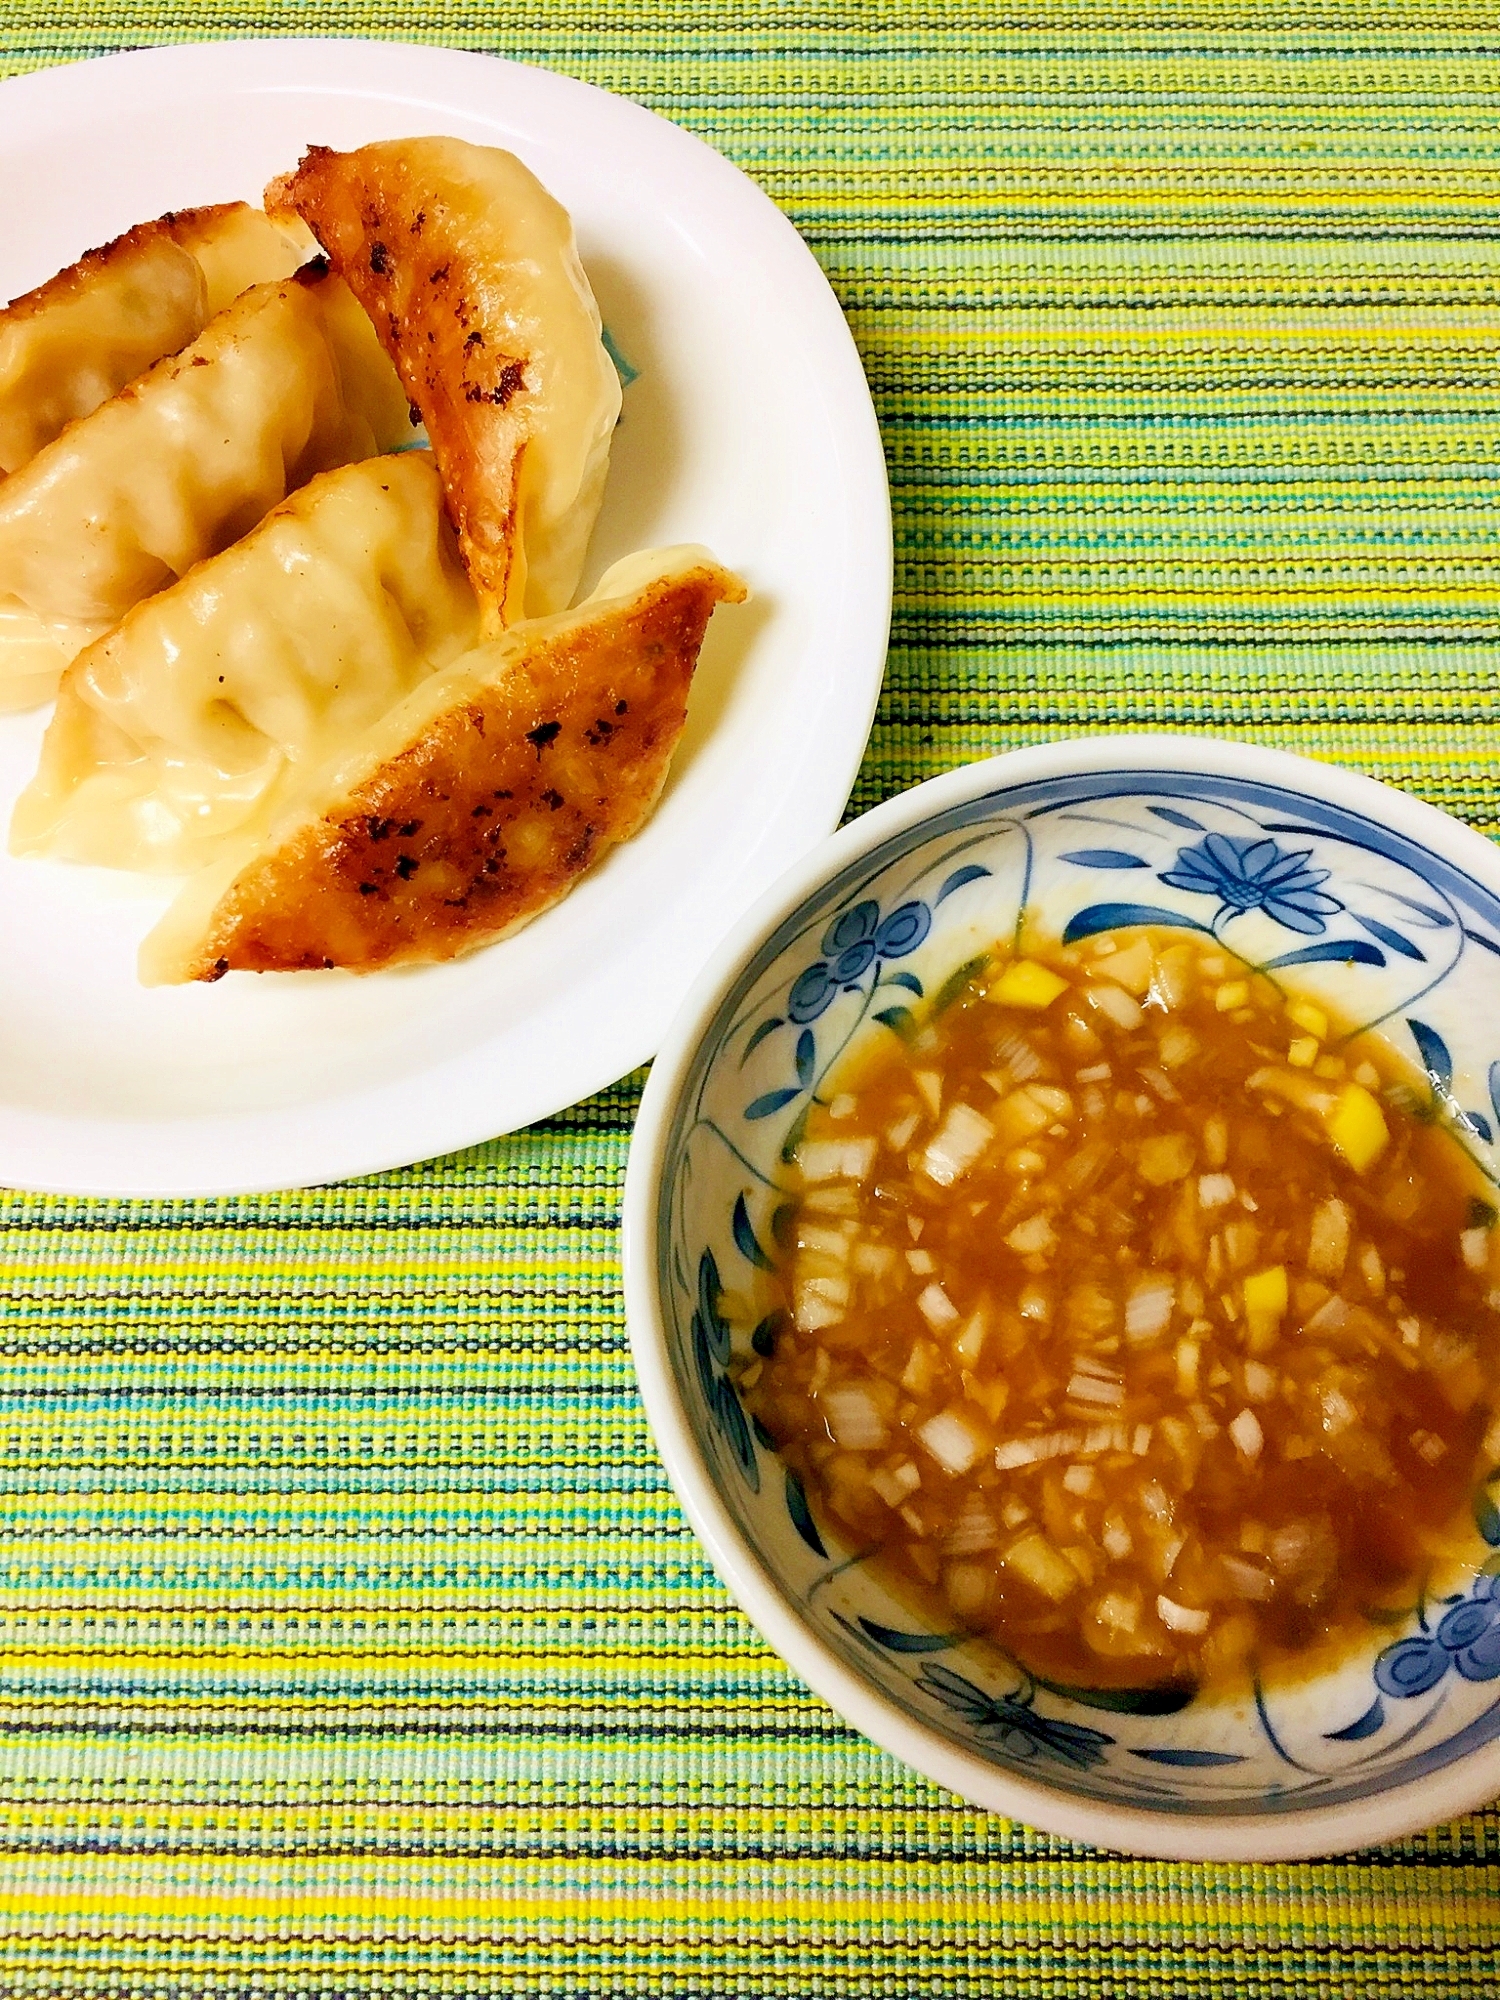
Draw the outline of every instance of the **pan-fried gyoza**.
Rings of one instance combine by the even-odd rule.
[[[181,351],[216,314],[252,285],[289,277],[306,256],[300,230],[291,233],[242,201],[172,214],[135,226],[106,245],[86,252],[72,265],[0,311],[0,477],[18,471],[71,422],[86,416],[161,359]]]
[[[240,538],[289,492],[320,471],[390,449],[411,436],[408,411],[397,379],[348,289],[324,269],[246,291],[185,348],[74,424],[0,486],[0,594],[51,629],[109,627],[140,601]]]
[[[560,609],[572,601],[604,490],[611,436],[622,405],[619,377],[602,344],[599,311],[577,255],[571,219],[520,161],[507,152],[443,137],[384,142],[346,154],[311,147],[296,172],[266,190],[269,209],[304,220],[365,307],[427,428],[445,483],[466,566],[489,616],[487,628]]]
[[[0,314],[0,594],[0,706],[19,706],[62,685],[36,774],[14,810],[12,852],[189,878],[140,954],[146,984],[218,979],[230,971],[375,970],[457,957],[516,930],[556,902],[599,857],[641,827],[665,787],[704,633],[715,606],[745,598],[742,582],[696,546],[627,556],[571,611],[600,504],[622,391],[566,213],[514,155],[444,138],[383,142],[344,155],[316,146],[266,193],[268,215],[238,203],[145,224]],[[287,272],[317,239],[327,256]]]
[[[479,607],[462,569],[429,453],[372,458],[316,477],[271,512],[246,538],[136,608],[68,668],[44,742],[39,770],[17,805],[11,828],[12,851],[152,872],[185,872],[216,859],[227,841],[261,828],[294,783],[374,722],[430,673],[470,649],[478,637]]]
[[[518,929],[561,898],[603,853],[638,830],[660,795],[686,717],[688,692],[706,626],[717,603],[742,601],[746,588],[702,549],[681,547],[625,558],[577,610],[524,623],[427,679],[367,732],[246,857],[232,856],[191,883],[143,948],[141,970],[146,983],[215,979],[232,970],[281,971],[339,967],[358,971],[453,958]]]

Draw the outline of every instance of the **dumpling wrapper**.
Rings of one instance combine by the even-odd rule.
[[[378,142],[348,154],[313,146],[296,171],[265,190],[270,213],[300,215],[365,307],[431,437],[466,567],[486,609],[486,629],[563,609],[573,600],[603,493],[610,445],[621,406],[620,379],[602,342],[599,312],[579,259],[570,217],[522,163],[508,152],[444,137]]]
[[[716,604],[744,600],[746,587],[703,549],[688,547],[640,553],[608,571],[588,601],[573,611],[519,625],[422,683],[290,809],[261,847],[227,859],[190,882],[141,948],[140,974],[146,985],[216,979],[231,970],[280,971],[340,967],[360,972],[451,959],[513,932],[560,899],[608,848],[637,832],[660,796],[686,716],[689,687],[705,630]]]
[[[242,201],[195,210],[174,213],[162,218],[179,245],[191,254],[203,272],[206,290],[206,324],[252,286],[277,282],[292,276],[319,252],[314,237],[294,216],[271,218],[262,210]]]
[[[137,607],[68,668],[43,744],[39,769],[15,807],[10,836],[12,852],[121,868],[182,873],[205,865],[251,828],[263,831],[291,785],[336,755],[432,672],[471,650],[478,636],[479,606],[464,574],[431,456],[415,452],[372,459],[318,476],[271,512],[246,538]]]
[[[214,319],[180,355],[165,359],[56,439],[0,488],[0,707],[19,705],[19,679],[35,675],[35,645],[50,635],[63,662],[145,598],[241,537],[279,501],[319,472],[409,443],[414,434],[401,384],[353,297],[325,268],[311,268],[291,280],[250,289]]]
[[[108,621],[45,621],[14,598],[0,597],[0,713],[32,708],[53,697],[70,662],[93,641],[109,629]]]
[[[136,226],[0,310],[0,475],[17,472],[76,419],[88,415],[156,362],[183,349],[220,310],[251,285],[289,277],[308,254],[311,240],[300,226],[278,228],[260,211],[240,202],[169,214]]]

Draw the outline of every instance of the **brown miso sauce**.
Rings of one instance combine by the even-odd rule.
[[[1407,1609],[1462,1542],[1474,1480],[1500,1459],[1494,1403],[1500,1330],[1500,1232],[1484,1176],[1431,1110],[1431,1091],[1376,1034],[1345,1040],[1321,1004],[1248,973],[1228,952],[1166,933],[1128,932],[1073,949],[995,950],[955,1000],[905,1038],[874,1029],[819,1094],[796,1153],[792,1197],[779,1219],[775,1349],[735,1363],[741,1394],[805,1482],[816,1514],[938,1619],[992,1638],[1038,1675],[1081,1686],[1222,1685],[1256,1671],[1302,1671],[1369,1633],[1371,1617]]]

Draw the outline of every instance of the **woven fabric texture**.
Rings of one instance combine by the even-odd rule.
[[[1494,1811],[1352,1859],[1281,1867],[1171,1866],[1103,1857],[963,1807],[852,1734],[772,1656],[726,1599],[673,1501],[635,1394],[622,1325],[616,1225],[637,1078],[524,1135],[364,1183],[273,1198],[132,1204],[0,1196],[0,1996],[212,1996],[889,1996],[889,2000],[1344,1996],[1476,2000],[1500,1990],[1500,1818]],[[854,809],[974,756],[1072,731],[1153,726],[1232,733],[1353,764],[1496,831],[1500,639],[1500,63],[1493,0],[1163,0],[731,5],[715,0],[0,0],[0,72],[193,35],[325,31],[443,42],[537,61],[638,98],[718,145],[777,199],[815,250],[854,326],[885,430],[896,510],[896,610],[888,677]]]

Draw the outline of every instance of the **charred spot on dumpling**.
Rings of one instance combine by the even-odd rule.
[[[391,261],[389,248],[384,242],[377,240],[370,245],[369,262],[371,271],[377,275],[384,276],[389,272]]]
[[[548,807],[550,811],[556,811],[562,807],[565,802],[562,794],[550,787],[541,792],[541,799]]]
[[[535,746],[539,757],[542,751],[555,740],[561,731],[562,725],[559,720],[551,719],[526,732],[526,740]]]
[[[420,864],[416,858],[408,854],[402,854],[397,857],[395,864],[395,872],[402,881],[409,881],[417,872]]]
[[[525,387],[524,366],[520,361],[511,361],[502,371],[498,381],[489,388],[477,383],[467,383],[464,392],[466,401],[473,403],[487,403],[503,409],[518,392]]]

